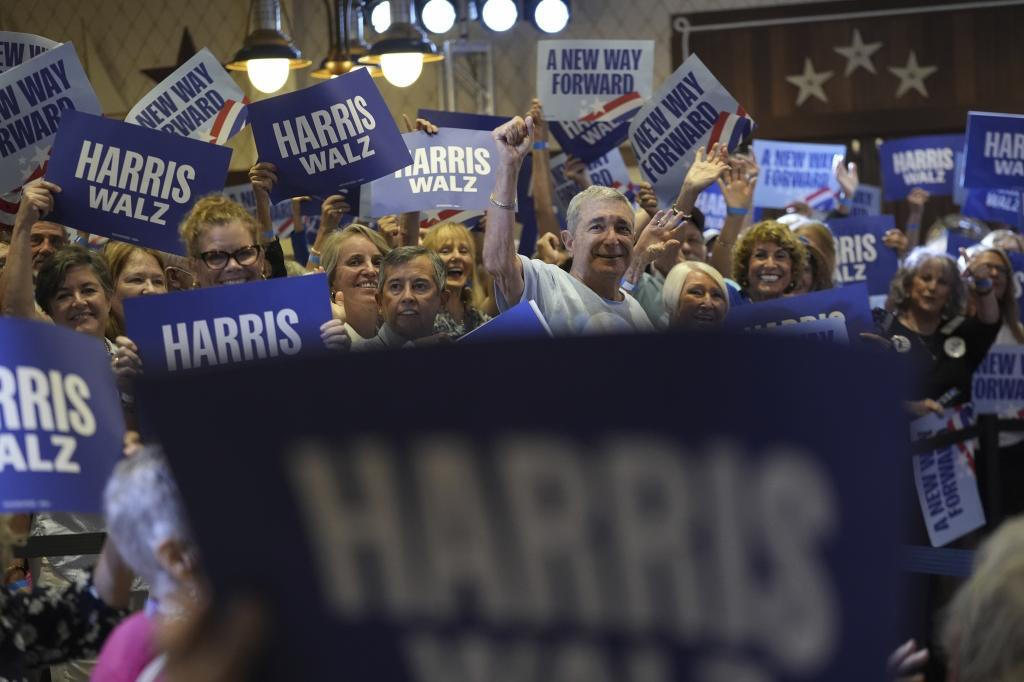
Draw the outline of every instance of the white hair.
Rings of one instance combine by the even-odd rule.
[[[583,203],[592,200],[604,200],[621,201],[628,209],[632,215],[633,209],[632,205],[624,194],[615,189],[599,185],[592,185],[577,193],[570,201],[566,213],[566,225],[569,232],[575,232]]]
[[[157,547],[169,540],[176,540],[192,548],[192,540],[179,492],[160,448],[152,445],[145,445],[134,455],[119,462],[106,486],[104,494],[104,508],[109,535],[127,564],[142,578],[150,584],[153,595],[158,599],[177,590],[179,586],[175,578],[166,571],[156,556]]]
[[[662,292],[662,297],[665,309],[669,311],[670,319],[678,306],[678,302],[687,278],[691,273],[699,271],[710,277],[721,290],[725,298],[725,313],[728,314],[729,306],[728,286],[722,276],[713,266],[701,261],[682,261],[674,266],[666,277]]]
[[[977,553],[973,575],[960,588],[946,611],[942,634],[942,642],[948,656],[951,670],[955,671],[958,682],[1015,682],[1024,678],[1024,517],[1018,517],[1004,523],[985,543]]]

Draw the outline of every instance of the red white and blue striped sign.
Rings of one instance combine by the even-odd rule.
[[[141,99],[126,116],[125,122],[191,138],[223,145],[246,125],[247,119],[246,106],[249,102],[241,89],[208,49],[204,48],[188,60]]]

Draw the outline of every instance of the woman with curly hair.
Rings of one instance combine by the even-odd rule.
[[[916,392],[907,406],[913,414],[942,413],[944,407],[969,401],[971,376],[987,353],[1000,329],[1000,313],[992,281],[980,267],[969,268],[962,280],[953,257],[918,247],[910,254],[891,282],[887,305],[890,311],[875,310],[875,319],[878,332],[889,341],[895,351],[907,356],[919,378]],[[973,313],[967,313],[969,299]]]
[[[798,286],[808,259],[807,250],[793,234],[788,226],[775,221],[763,221],[752,226],[738,241],[733,254],[733,279],[741,286],[740,297],[748,301],[755,302],[779,298],[794,291]]]

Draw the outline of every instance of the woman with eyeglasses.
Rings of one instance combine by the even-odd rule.
[[[180,228],[181,236],[191,261],[191,270],[195,274],[197,286],[204,287],[238,284],[265,279],[263,250],[258,237],[258,226],[254,218],[240,205],[221,195],[211,195],[198,200],[187,215]]]
[[[182,222],[180,233],[190,259],[190,267],[198,287],[244,284],[266,278],[266,262],[263,248],[259,241],[259,226],[255,219],[244,207],[222,195],[209,195],[198,200]],[[321,337],[326,347],[332,350],[346,350],[351,343],[341,320],[330,320],[321,325]]]

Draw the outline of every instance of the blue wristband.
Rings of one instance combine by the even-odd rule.
[[[740,207],[727,207],[727,215],[744,216],[748,214],[748,209]]]
[[[548,148],[548,141],[535,141],[533,144],[533,150],[543,150]]]
[[[843,207],[848,208],[852,207],[853,203],[853,199],[845,196],[839,199],[839,204]]]
[[[321,263],[321,257],[315,254],[311,253],[310,254],[308,259],[308,263],[318,267]]]

